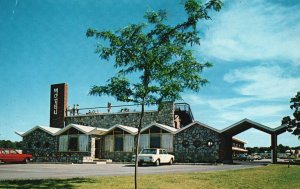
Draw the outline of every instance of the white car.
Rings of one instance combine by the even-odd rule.
[[[157,166],[158,166],[162,163],[167,163],[171,165],[173,164],[174,160],[175,160],[174,155],[168,154],[166,150],[164,149],[152,148],[148,148],[150,149],[144,149],[139,153],[138,158],[138,164],[139,166],[143,164],[144,163],[150,164],[154,164]],[[133,161],[135,161],[135,154],[132,158]]]

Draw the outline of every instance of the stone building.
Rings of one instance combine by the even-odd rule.
[[[50,162],[54,161],[53,156],[54,158],[57,152],[58,143],[56,134],[60,129],[56,128],[46,127],[38,125],[24,133],[20,132],[15,132],[22,137],[23,137],[23,152],[25,153],[29,153],[33,155],[33,161],[50,161]]]
[[[67,108],[68,90],[67,83],[51,85],[50,114],[50,127],[37,126],[24,133],[15,132],[23,138],[24,146],[24,152],[33,154],[34,161],[59,162],[71,162],[78,163],[91,162],[100,159],[109,159],[113,161],[124,162],[130,162],[134,151],[134,140],[137,134],[137,128],[140,116],[140,112],[130,110],[126,107],[121,107],[122,110],[112,111],[118,107],[112,106],[109,102],[107,107],[102,107],[87,109],[88,108],[79,109],[77,105],[72,108]],[[197,121],[195,121],[191,110],[189,104],[185,103],[164,102],[162,106],[155,109],[145,111],[140,138],[140,150],[144,148],[163,148],[175,155],[175,161],[180,162],[221,162],[228,163],[232,162],[232,158],[234,146],[233,136],[250,128],[255,128],[271,135],[274,161],[276,160],[277,135],[286,131],[283,126],[273,129],[258,123],[245,119],[230,126],[222,130],[219,130]]]
[[[174,138],[174,154],[176,158],[176,161],[181,162],[193,162],[191,163],[200,162],[220,162],[220,146],[221,142],[220,131],[216,129],[199,122],[194,122],[182,128],[177,131]]]

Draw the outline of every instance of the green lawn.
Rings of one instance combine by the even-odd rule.
[[[270,166],[230,171],[225,171],[202,173],[171,174],[163,175],[147,175],[139,176],[139,184],[140,188],[156,189],[157,188],[183,189],[204,188],[204,189],[215,188],[251,188],[256,189],[263,188],[267,188],[284,189],[282,188],[296,189],[300,188],[300,166],[294,165],[289,168],[285,165],[268,165]],[[92,177],[84,178],[62,179],[29,180],[0,181],[0,188],[63,188],[67,189],[74,188],[102,188],[106,189],[115,188],[117,189],[122,188],[134,188],[133,180],[133,176],[117,176],[113,177]]]

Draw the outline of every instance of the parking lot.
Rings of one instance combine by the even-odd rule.
[[[105,176],[128,175],[134,175],[134,166],[131,164],[65,164],[0,164],[0,180],[32,179],[60,178],[86,177],[87,176]],[[200,172],[218,171],[231,170],[241,169],[259,166],[265,165],[261,163],[255,163],[247,164],[245,163],[243,164],[228,165],[224,164],[213,165],[197,164],[194,165],[190,164],[183,164],[165,165],[157,167],[155,166],[148,166],[138,167],[139,174],[160,174],[177,173]]]

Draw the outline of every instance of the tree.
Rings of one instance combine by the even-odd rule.
[[[17,141],[13,142],[9,140],[0,140],[0,148],[11,148],[18,149],[22,149],[23,145],[22,147],[22,141],[18,142]]]
[[[200,19],[210,19],[208,11],[212,10],[219,11],[223,3],[219,0],[210,0],[207,4],[202,4],[195,0],[186,0],[184,4],[185,10],[187,14],[187,19],[183,22],[173,26],[166,24],[167,13],[163,10],[146,12],[145,17],[147,23],[132,24],[115,32],[109,31],[98,31],[94,29],[88,29],[86,33],[87,37],[93,37],[106,42],[107,46],[101,44],[97,46],[96,51],[102,59],[108,60],[114,57],[114,65],[118,70],[117,74],[108,80],[106,85],[102,86],[93,86],[90,90],[89,95],[105,95],[114,96],[118,101],[129,102],[133,102],[141,105],[141,110],[138,128],[138,132],[135,138],[135,188],[137,188],[137,159],[139,144],[140,133],[142,128],[145,105],[156,103],[161,107],[163,101],[174,101],[181,98],[180,94],[185,90],[197,91],[209,81],[199,76],[203,69],[212,66],[210,62],[202,63],[198,62],[193,55],[191,46],[196,45],[200,45],[200,38],[198,37],[197,24]],[[139,76],[138,79],[129,79],[129,75]]]
[[[292,134],[297,135],[299,140],[300,140],[300,92],[298,92],[295,97],[291,98],[290,103],[291,103],[290,107],[293,111],[294,109],[293,117],[295,118],[292,118],[289,116],[284,117],[282,120],[282,125],[284,125],[287,127],[287,131],[292,132]]]

